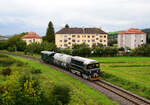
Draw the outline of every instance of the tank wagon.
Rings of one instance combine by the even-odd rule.
[[[48,51],[41,51],[41,58],[44,62],[56,65],[57,66],[64,68],[64,69],[69,71],[75,74],[79,75],[85,79],[92,80],[99,80],[100,78],[100,67],[99,63],[95,60],[92,60],[90,59],[77,56],[73,56],[65,54],[52,52]]]

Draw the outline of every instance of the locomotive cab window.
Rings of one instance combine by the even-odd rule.
[[[90,69],[99,68],[99,63],[95,63],[97,64],[91,64],[87,65],[87,69]]]

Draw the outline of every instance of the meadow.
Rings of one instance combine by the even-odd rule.
[[[136,94],[146,98],[149,99],[150,99],[150,77],[150,57],[142,57],[126,56],[123,56],[119,57],[88,57],[91,59],[97,60],[101,65],[101,73],[102,79],[103,79],[107,81],[123,88]],[[14,53],[23,55],[25,53],[20,52],[16,52]],[[34,55],[34,57],[40,58],[40,55]]]
[[[24,58],[5,55],[0,54],[0,75],[0,83],[1,85],[9,83],[11,83],[11,79],[9,78],[15,76],[16,74],[16,78],[23,74],[28,74],[33,75],[37,78],[39,78],[41,83],[42,89],[44,89],[48,96],[49,86],[53,84],[57,85],[57,84],[69,87],[71,91],[70,92],[70,100],[69,105],[99,105],[97,104],[104,105],[117,105],[117,103],[107,98],[107,97],[93,89],[81,82],[67,75],[50,67],[39,63],[35,61],[29,60],[24,59]],[[10,76],[4,76],[2,75],[2,71],[9,67],[12,72],[8,75]],[[37,70],[39,71],[41,72],[37,72]],[[36,73],[35,71],[36,69]]]
[[[138,57],[134,56],[121,56],[119,57],[88,57],[91,59],[97,60],[98,62],[103,63],[149,63],[150,65],[150,57],[144,57],[136,56]]]
[[[96,57],[92,57],[92,59],[94,59],[102,63],[101,65],[102,79],[103,79],[114,84],[119,86],[134,93],[139,95],[148,99],[150,99],[150,57]]]

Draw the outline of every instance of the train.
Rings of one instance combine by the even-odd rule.
[[[85,79],[93,81],[98,80],[100,80],[100,63],[95,60],[90,59],[78,56],[73,56],[61,53],[58,53],[50,51],[41,51],[41,59],[45,62],[62,68],[65,70],[69,71],[80,76]]]

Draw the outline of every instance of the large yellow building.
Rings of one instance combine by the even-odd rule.
[[[97,44],[100,43],[104,45],[105,46],[107,46],[107,33],[102,30],[99,28],[62,28],[60,31],[56,32],[55,41],[55,45],[56,43],[57,47],[63,48],[67,48],[68,47],[72,48],[72,45],[75,44],[80,44],[84,43],[88,45],[90,47],[92,47],[93,44]]]
[[[32,43],[41,43],[42,42],[42,38],[34,32],[28,32],[27,34],[22,37],[22,41],[23,39],[27,44],[28,45]]]

